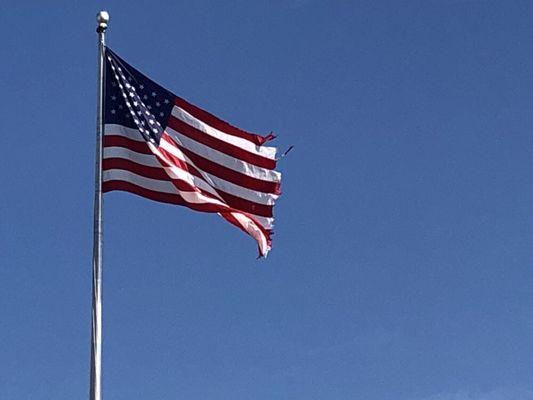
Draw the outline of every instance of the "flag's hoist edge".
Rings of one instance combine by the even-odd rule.
[[[103,192],[117,190],[126,191],[156,201],[180,205],[202,212],[216,213],[254,238],[258,245],[260,256],[266,256],[271,247],[271,239],[273,224],[273,207],[280,194],[281,174],[276,170],[276,148],[263,145],[274,135],[263,136],[241,130],[171,93],[129,65],[112,51],[106,48],[103,160]]]

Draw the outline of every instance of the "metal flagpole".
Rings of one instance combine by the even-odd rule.
[[[105,11],[101,11],[97,14],[98,52],[98,73],[97,106],[96,147],[95,180],[94,215],[93,242],[92,296],[92,323],[91,346],[90,389],[90,400],[101,400],[101,361],[102,339],[102,223],[102,146],[103,124],[104,66],[105,33],[109,19],[109,14]]]

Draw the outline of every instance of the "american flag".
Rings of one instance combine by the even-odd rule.
[[[103,160],[103,192],[117,190],[129,192],[152,200],[185,206],[196,211],[216,213],[254,238],[258,245],[260,256],[265,256],[271,248],[271,237],[273,225],[273,207],[280,194],[281,174],[276,170],[276,148],[263,145],[274,136],[263,136],[247,132],[235,127],[166,90],[129,65],[112,51],[106,48]]]

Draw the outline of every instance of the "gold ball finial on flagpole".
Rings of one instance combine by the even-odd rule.
[[[109,14],[107,11],[101,10],[97,15],[97,21],[98,23],[97,32],[102,32],[106,30],[108,26],[109,18]]]

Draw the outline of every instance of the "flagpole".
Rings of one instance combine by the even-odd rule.
[[[90,400],[101,400],[101,363],[102,341],[102,228],[102,146],[103,124],[104,66],[105,33],[109,19],[109,14],[105,11],[101,11],[97,14],[98,52],[97,118],[96,131],[96,152],[95,175],[94,215],[93,238],[93,257],[92,280],[92,322],[91,345],[90,388]]]

